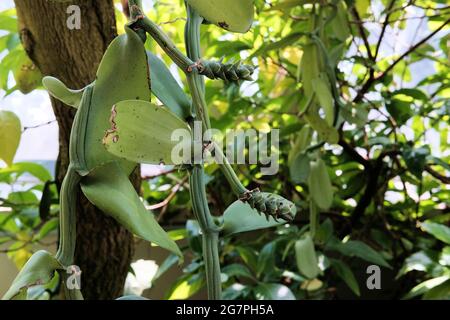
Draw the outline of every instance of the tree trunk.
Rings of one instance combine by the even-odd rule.
[[[101,58],[108,45],[116,35],[116,30],[113,0],[74,0],[67,3],[61,3],[44,0],[15,0],[22,43],[27,53],[44,75],[49,75],[59,78],[71,88],[81,88],[93,81]],[[121,295],[125,279],[134,250],[133,236],[116,222],[91,205],[79,191],[79,206],[77,214],[77,242],[74,262],[82,269],[81,287],[85,299],[112,299]],[[56,179],[59,187],[65,174],[69,163],[68,152],[69,135],[74,114],[73,109],[52,98],[52,106],[59,125],[59,137],[60,145],[56,171]],[[67,12],[68,5],[78,5],[81,10],[81,30],[67,28],[67,20],[70,16]],[[135,173],[132,181],[138,186],[139,175]]]

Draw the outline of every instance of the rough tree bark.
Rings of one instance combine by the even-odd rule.
[[[72,88],[81,88],[94,80],[97,67],[107,46],[116,35],[116,25],[112,0],[74,0],[67,3],[61,3],[44,0],[15,0],[22,43],[27,53],[44,75],[55,76]],[[109,299],[117,297],[121,294],[128,269],[134,251],[133,236],[112,219],[106,216],[90,204],[80,193],[77,221],[77,243],[74,262],[82,269],[82,293],[86,299]],[[56,179],[59,186],[65,174],[69,162],[68,155],[68,143],[74,112],[71,108],[52,98],[52,106],[59,125],[59,136],[60,146],[56,172]],[[69,5],[78,5],[81,9],[81,30],[69,30],[66,23],[69,16],[66,11]],[[138,185],[138,174],[134,173],[133,182]]]

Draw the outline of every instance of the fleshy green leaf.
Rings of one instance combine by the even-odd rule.
[[[157,164],[181,164],[191,160],[191,131],[187,124],[182,120],[173,114],[170,110],[163,106],[158,106],[145,101],[135,100],[128,100],[117,103],[113,110],[112,123],[112,127],[105,136],[103,141],[108,151],[113,154],[119,157],[140,163]]]
[[[151,89],[155,96],[177,116],[181,119],[185,119],[191,115],[191,102],[162,60],[151,52],[147,52],[148,60],[151,72]]]
[[[137,194],[127,176],[116,162],[110,162],[91,171],[88,176],[84,177],[81,182],[81,188],[88,200],[101,210],[114,218],[131,232],[148,241],[156,244],[176,254],[181,258],[183,257],[181,252],[176,244],[158,224],[153,214],[146,209]]]
[[[97,78],[95,82],[89,109],[89,119],[86,130],[85,143],[89,151],[85,152],[86,163],[89,169],[95,168],[97,166],[106,162],[120,160],[105,150],[102,144],[101,138],[110,127],[109,119],[111,115],[111,109],[113,105],[123,100],[132,99],[146,101],[150,101],[151,97],[150,85],[148,80],[149,74],[147,59],[144,46],[140,37],[131,28],[125,27],[126,33],[119,36],[113,40],[107,49],[104,55],[97,71]],[[130,174],[137,165],[133,162],[121,160],[119,162],[126,172],[126,174]],[[94,150],[96,152],[88,152]]]
[[[68,89],[66,85],[60,80],[53,77],[48,76],[43,78],[42,82],[47,91],[55,98],[61,101],[66,104],[75,108],[78,108],[83,94],[83,90],[74,90]]]
[[[243,285],[239,283],[234,283],[223,291],[222,295],[222,299],[225,300],[235,300],[241,298],[247,294],[248,294],[249,290],[248,286]]]
[[[57,260],[49,253],[47,251],[41,250],[33,254],[16,277],[11,286],[2,298],[4,300],[9,300],[14,298],[25,299],[26,297],[26,288],[35,285],[48,283],[53,277],[56,270],[63,268]]]
[[[249,30],[253,21],[254,9],[253,4],[253,0],[229,0],[225,1],[221,0],[187,0],[188,4],[192,6],[200,15],[210,22],[215,24],[224,29],[234,32],[246,33]]]
[[[8,111],[0,110],[0,159],[4,161],[8,166],[11,166],[19,144],[21,136],[21,124],[20,120],[14,112]]]
[[[223,235],[229,235],[242,232],[250,231],[272,227],[286,223],[287,222],[281,220],[277,222],[270,216],[268,221],[264,215],[259,214],[257,210],[251,208],[250,205],[239,200],[229,206],[224,213],[223,218]]]

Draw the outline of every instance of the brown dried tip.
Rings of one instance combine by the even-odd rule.
[[[102,141],[103,144],[106,144],[108,139],[110,135],[114,135],[112,139],[113,143],[117,143],[119,139],[119,137],[116,133],[117,129],[115,121],[115,118],[117,114],[116,106],[114,104],[111,111],[111,115],[109,121],[111,125],[111,128],[106,130],[103,138]]]

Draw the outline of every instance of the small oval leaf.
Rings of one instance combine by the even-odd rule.
[[[11,166],[18,147],[20,142],[21,134],[21,124],[20,120],[15,113],[10,111],[6,111],[0,110],[0,159],[4,161],[8,166]]]

